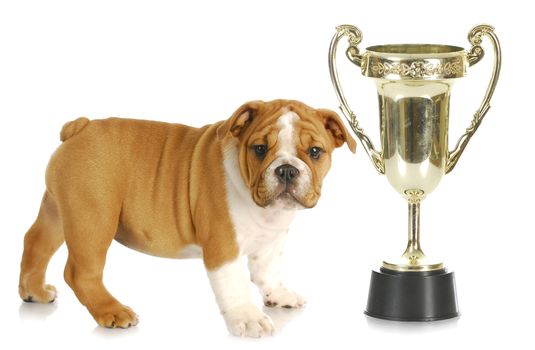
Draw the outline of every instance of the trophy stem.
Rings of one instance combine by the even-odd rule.
[[[415,264],[421,259],[425,258],[425,254],[423,252],[421,248],[420,241],[420,209],[421,195],[415,195],[408,198],[408,240],[407,247],[402,257],[408,259],[410,263]]]
[[[405,251],[399,260],[390,262],[383,261],[383,267],[390,270],[399,271],[431,271],[443,269],[443,264],[439,262],[430,262],[426,257],[421,247],[420,240],[420,203],[424,197],[424,191],[417,189],[419,190],[406,190],[405,195],[408,201],[408,242]]]

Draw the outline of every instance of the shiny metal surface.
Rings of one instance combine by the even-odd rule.
[[[433,191],[440,181],[444,173],[447,160],[448,122],[450,87],[452,83],[448,81],[429,81],[424,84],[412,81],[392,81],[384,79],[376,79],[381,115],[381,139],[386,176],[391,185],[402,195],[406,197],[406,190],[422,190],[424,197]]]
[[[428,271],[443,268],[442,263],[430,263],[420,247],[419,215],[420,202],[437,187],[443,175],[450,172],[456,165],[460,156],[490,107],[490,102],[499,76],[501,64],[501,48],[492,26],[479,24],[470,31],[468,38],[472,46],[467,52],[459,46],[427,44],[400,44],[370,46],[362,54],[357,46],[362,41],[362,32],[352,25],[343,25],[336,28],[329,50],[329,66],[332,82],[340,104],[340,109],[361,142],[377,171],[386,176],[391,185],[409,201],[409,236],[407,248],[399,261],[382,263],[385,268],[401,271]],[[448,126],[450,93],[454,81],[465,76],[468,68],[481,60],[485,53],[480,45],[484,36],[489,38],[494,47],[494,68],[485,96],[470,125],[458,141],[453,151],[448,152]],[[360,126],[343,93],[337,72],[336,61],[337,45],[342,37],[347,37],[349,46],[346,51],[347,58],[361,68],[361,74],[375,80],[379,98],[381,143],[383,151],[378,151]]]

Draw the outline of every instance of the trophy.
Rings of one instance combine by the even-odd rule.
[[[377,171],[385,175],[390,183],[408,202],[408,241],[406,249],[399,259],[384,261],[379,271],[372,271],[368,300],[365,314],[378,318],[401,321],[431,321],[451,318],[459,315],[456,296],[454,274],[446,269],[443,263],[429,259],[420,247],[420,202],[437,187],[443,175],[452,171],[469,141],[478,128],[490,107],[489,103],[492,96],[500,73],[501,55],[500,45],[492,27],[488,25],[478,25],[471,30],[468,36],[471,47],[468,51],[456,46],[428,44],[401,44],[370,46],[362,54],[357,47],[362,39],[361,30],[349,24],[337,27],[329,48],[329,64],[330,74],[342,113],[361,142]],[[459,139],[452,152],[448,150],[448,122],[450,92],[453,82],[467,74],[467,69],[481,60],[485,54],[481,44],[484,36],[489,38],[493,45],[494,53],[494,64],[491,78],[482,103],[474,115],[470,125]],[[375,81],[379,98],[381,151],[376,150],[370,139],[359,125],[356,116],[349,107],[340,85],[336,65],[336,56],[338,41],[347,36],[349,45],[346,51],[347,58],[361,69],[361,74]]]

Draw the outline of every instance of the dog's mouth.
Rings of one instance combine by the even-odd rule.
[[[302,209],[307,207],[302,202],[297,194],[297,192],[294,186],[282,184],[279,184],[276,189],[272,199],[268,206],[277,206],[282,205],[286,209]]]
[[[314,192],[300,191],[296,185],[292,183],[288,184],[278,183],[274,188],[268,189],[263,186],[256,187],[252,197],[255,203],[259,206],[263,208],[298,209],[306,209],[314,207],[316,204],[318,196]]]

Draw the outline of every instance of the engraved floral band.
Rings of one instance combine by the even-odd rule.
[[[382,45],[368,48],[363,56],[361,65],[363,75],[374,78],[383,78],[397,80],[412,79],[410,80],[431,79],[444,79],[459,78],[466,75],[466,69],[469,65],[468,58],[465,51],[459,47],[444,45],[404,45],[403,47],[396,45]],[[414,57],[402,58],[406,55],[408,56],[415,53],[414,51],[434,52],[433,57],[413,59]],[[397,52],[396,57],[392,57],[392,51]],[[385,54],[385,51],[390,51],[390,54]]]
[[[369,70],[364,72],[367,77],[398,79],[408,78],[413,79],[427,79],[454,78],[463,77],[466,71],[464,62],[459,58],[452,61],[442,62],[435,60],[422,60],[412,61],[408,60],[399,62],[370,58],[369,61]]]

